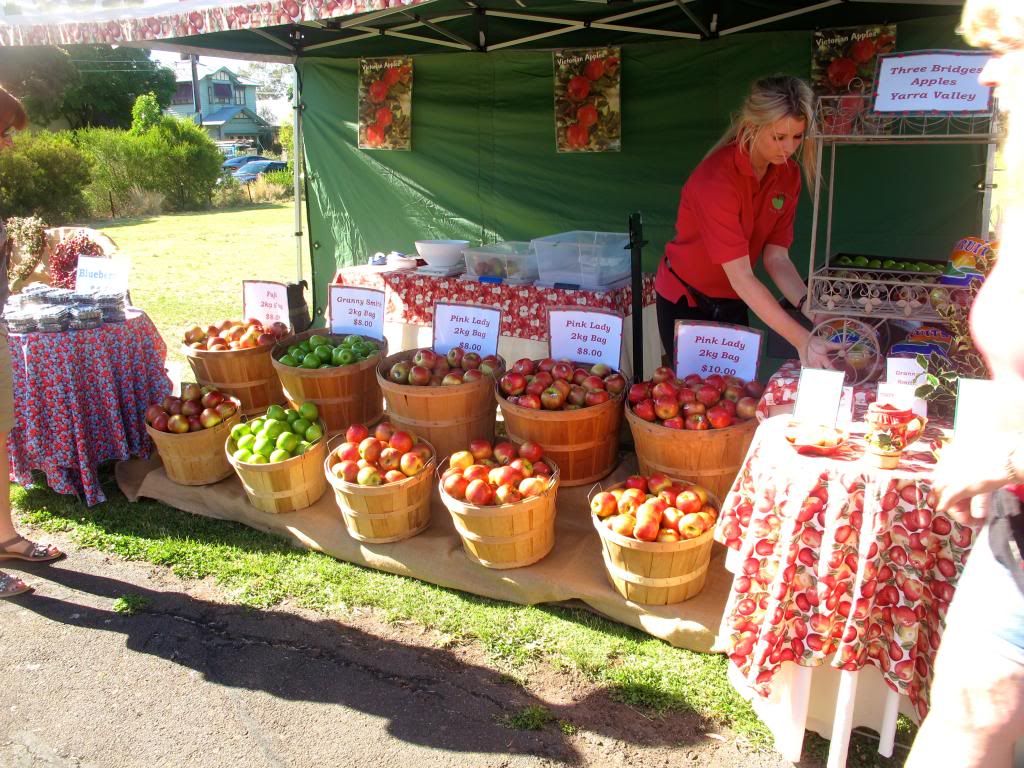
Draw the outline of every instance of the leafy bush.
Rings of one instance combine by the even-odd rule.
[[[216,145],[204,130],[188,120],[165,116],[158,124],[141,135],[142,142],[153,161],[154,184],[150,186],[163,192],[172,210],[191,210],[204,207],[210,203],[217,180],[220,176],[223,157]]]
[[[74,145],[66,133],[23,133],[15,136],[14,144],[11,149],[0,154],[0,208],[6,215],[23,216],[37,215],[55,226],[84,215],[88,210],[83,190],[90,181],[92,171],[90,159]]]
[[[226,208],[240,206],[249,202],[249,197],[244,187],[229,173],[223,173],[220,183],[216,187],[213,196],[212,203],[215,208]]]
[[[140,136],[119,129],[101,128],[78,130],[75,134],[75,142],[93,161],[93,174],[91,182],[85,190],[85,196],[92,214],[98,216],[139,215],[133,212],[133,188],[150,191],[157,191],[157,182],[154,172],[156,160],[150,148]]]
[[[293,170],[289,169],[265,172],[262,177],[266,182],[285,187],[291,193],[294,186]]]

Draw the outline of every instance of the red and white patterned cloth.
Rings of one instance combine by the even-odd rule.
[[[761,424],[715,528],[717,540],[740,553],[740,566],[735,576],[722,627],[727,654],[750,686],[763,695],[769,694],[774,674],[785,660],[809,667],[823,664],[830,655],[832,666],[850,671],[874,663],[890,687],[907,696],[922,718],[926,714],[934,661],[948,607],[974,538],[972,530],[935,511],[936,499],[929,474],[935,460],[928,444],[942,433],[931,426],[894,471],[880,470],[861,460],[865,446],[862,424],[856,424],[841,454],[829,458],[798,455],[782,436],[789,417],[781,416]]]
[[[757,419],[762,422],[771,415],[770,408],[774,406],[790,406],[795,403],[801,367],[799,360],[789,360],[782,365],[776,373],[772,375],[768,382],[757,407]],[[861,418],[870,403],[875,401],[877,396],[877,384],[872,382],[854,386],[853,392],[854,402],[854,420]]]
[[[630,286],[606,291],[596,291],[546,288],[533,285],[512,285],[471,281],[448,277],[435,277],[418,274],[413,270],[392,270],[362,266],[340,269],[333,283],[385,290],[385,316],[388,321],[417,325],[433,325],[433,305],[438,301],[473,304],[500,308],[502,312],[501,335],[524,339],[548,341],[547,308],[552,307],[576,307],[611,310],[630,316],[632,307],[632,291]],[[643,306],[655,303],[653,275],[643,275]]]

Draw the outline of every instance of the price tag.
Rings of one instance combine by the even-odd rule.
[[[693,373],[705,377],[714,374],[739,377],[747,381],[756,379],[760,357],[762,338],[761,331],[742,326],[718,323],[677,320],[675,326],[675,348],[676,374],[680,379]]]
[[[129,266],[126,261],[84,256],[79,256],[78,260],[75,287],[76,291],[90,293],[109,291],[114,292],[128,291],[128,272]]]
[[[972,437],[986,439],[992,430],[992,404],[997,401],[999,394],[994,381],[982,379],[959,378],[954,423],[954,433],[957,440]]]
[[[286,287],[283,283],[246,280],[243,283],[243,314],[245,318],[254,318],[260,320],[265,326],[280,321],[290,327],[290,321]]]
[[[924,399],[915,397],[916,384],[897,383],[890,381],[879,382],[877,386],[877,402],[891,404],[903,409],[910,409],[917,415],[927,419],[927,403]]]
[[[915,359],[909,358],[887,358],[886,363],[886,380],[892,383],[904,385],[910,385],[916,388],[921,383],[919,379],[924,373],[924,369]]]
[[[466,351],[476,352],[484,357],[497,354],[498,340],[501,322],[501,310],[483,306],[437,302],[434,307],[433,340],[433,349],[440,354],[446,354],[450,349],[460,346]]]
[[[623,327],[623,318],[620,314],[598,310],[565,309],[549,309],[550,358],[566,359],[576,362],[591,364],[603,363],[613,370],[620,369]]]
[[[358,334],[381,340],[384,336],[385,291],[381,290],[338,285],[330,285],[329,290],[329,306],[330,330],[332,334]]]
[[[839,412],[843,393],[844,381],[844,372],[826,369],[802,368],[800,373],[793,416],[796,421],[811,425],[835,426]]]

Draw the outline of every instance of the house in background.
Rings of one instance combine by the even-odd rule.
[[[274,127],[257,114],[256,92],[258,84],[244,79],[225,67],[214,68],[199,62],[197,66],[201,123],[213,140],[218,142],[231,141],[250,143],[262,148],[273,142]],[[166,112],[180,117],[191,118],[195,113],[191,61],[174,61],[177,89]]]

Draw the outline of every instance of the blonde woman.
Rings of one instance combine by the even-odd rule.
[[[796,77],[774,76],[756,81],[732,125],[690,176],[682,189],[674,239],[668,243],[656,274],[657,307],[659,328],[665,352],[672,355],[674,322],[678,319],[697,319],[749,325],[748,309],[800,351],[803,364],[815,367],[831,367],[823,344],[806,351],[811,334],[780,307],[767,287],[754,275],[753,267],[762,256],[769,276],[791,305],[803,307],[808,288],[788,255],[801,185],[801,164],[808,183],[815,178],[814,103],[811,87]]]

